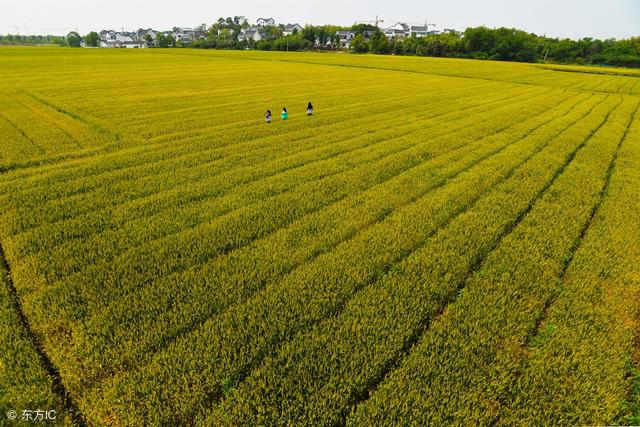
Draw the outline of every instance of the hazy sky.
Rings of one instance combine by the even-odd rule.
[[[503,26],[520,28],[527,31],[551,36],[577,38],[591,36],[601,38],[623,38],[640,34],[640,0],[532,0],[528,1],[502,0],[437,0],[359,0],[350,2],[343,0],[274,0],[269,2],[253,0],[222,1],[202,0],[109,0],[99,1],[77,0],[0,0],[0,33],[16,33],[16,26],[21,34],[64,34],[76,28],[83,34],[91,30],[149,27],[160,29],[169,29],[174,26],[195,26],[201,23],[210,24],[220,16],[245,15],[253,23],[257,17],[273,17],[280,23],[297,22],[301,23],[350,25],[357,21],[373,20],[377,14],[386,21],[381,26],[397,22],[424,23],[425,19],[437,25],[436,29],[453,28],[461,30],[469,26],[485,25],[491,27]]]

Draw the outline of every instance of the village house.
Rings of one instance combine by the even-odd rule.
[[[115,36],[115,40],[119,42],[130,42],[134,41],[133,38],[133,33],[122,31],[124,32],[116,32]]]
[[[318,37],[317,36],[314,43],[314,47],[332,48],[333,46],[332,40],[329,38],[326,40],[324,46],[321,42],[320,38]]]
[[[356,36],[356,33],[352,31],[337,31],[336,33],[337,39],[338,37],[339,46],[343,48],[349,48],[351,43]],[[362,34],[365,40],[369,40],[375,33],[374,31],[364,31]]]
[[[283,31],[283,35],[285,36],[289,36],[298,33],[302,32],[303,28],[302,26],[296,23],[297,24],[288,24],[284,27]]]
[[[251,41],[251,40],[256,42],[261,40],[265,38],[265,33],[259,28],[253,27],[242,31],[238,36],[238,41]]]
[[[157,36],[157,32],[149,28],[150,29],[145,29],[139,28],[135,33],[135,40],[140,41],[145,41],[145,36],[148,35],[150,36],[152,40],[156,40]]]
[[[433,30],[429,30],[429,26],[419,25],[411,25],[404,23],[399,22],[394,25],[390,27],[382,29],[383,33],[390,39],[395,38],[408,38],[413,36],[418,37],[425,37],[429,35],[433,35],[440,34],[440,31]],[[444,32],[455,32],[455,30],[448,29]]]
[[[410,27],[408,24],[399,22],[394,25],[387,28],[382,29],[382,31],[389,39],[394,38],[404,38],[409,37],[410,33]]]
[[[183,43],[190,44],[196,40],[196,30],[192,28],[174,27],[171,34],[174,39],[177,43]]]
[[[336,35],[338,38],[339,43],[342,48],[348,48],[351,42],[355,37],[355,33],[351,31],[338,31],[337,30]]]
[[[410,36],[414,36],[419,38],[421,37],[425,37],[429,35],[430,35],[429,26],[412,25],[410,29]]]
[[[115,41],[116,39],[116,32],[112,30],[102,30],[99,34],[102,41]]]
[[[276,25],[276,21],[272,18],[260,18],[256,21],[256,25],[259,27],[270,26],[274,26]]]

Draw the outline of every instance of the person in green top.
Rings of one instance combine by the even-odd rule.
[[[287,120],[288,118],[288,112],[286,107],[283,107],[283,109],[281,113],[281,119],[283,120]]]

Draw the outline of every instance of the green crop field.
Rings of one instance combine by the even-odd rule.
[[[579,425],[640,423],[640,75],[631,70],[406,57],[165,49],[122,49],[0,48],[0,425],[9,411],[56,410],[56,423],[98,425]],[[275,114],[271,125],[263,120],[267,108]],[[314,102],[314,116],[306,117],[307,101]],[[279,120],[282,106],[289,109],[289,120]]]

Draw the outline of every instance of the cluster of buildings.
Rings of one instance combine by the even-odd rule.
[[[272,18],[259,18],[256,22],[256,24],[247,29],[243,29],[238,36],[239,41],[249,40],[258,41],[264,39],[267,35],[265,32],[264,28],[268,26],[277,26],[276,21]],[[303,27],[296,23],[292,24],[288,24],[283,26],[283,35],[288,36],[302,31]]]
[[[190,44],[199,39],[206,38],[206,33],[199,29],[179,27],[175,27],[170,31],[158,31],[151,29],[143,29],[141,28],[136,31],[122,31],[104,30],[99,33],[100,37],[100,47],[107,48],[144,48],[148,47],[148,41],[155,42],[160,34],[164,37],[173,37],[174,40],[183,44]]]
[[[423,37],[445,33],[455,33],[455,30],[451,29],[445,29],[442,31],[428,29],[433,24],[419,25],[412,25],[399,22],[387,28],[381,28],[381,30],[388,39],[401,38],[401,39],[413,37]],[[341,47],[348,48],[352,41],[355,37],[356,33],[352,31],[338,31],[337,36]],[[374,33],[369,31],[363,34],[366,40]]]
[[[200,39],[206,38],[206,33],[203,27],[197,29],[180,27],[175,27],[170,31],[161,32],[151,29],[139,29],[133,32],[123,31],[104,30],[99,33],[101,39],[100,46],[104,48],[147,48],[149,43],[154,43],[160,34],[164,37],[172,37],[178,44],[189,45]],[[456,32],[451,29],[446,29],[442,32],[428,29],[434,24],[414,25],[399,22],[391,26],[380,30],[390,39],[396,38],[423,37],[443,33]],[[259,18],[254,25],[241,30],[238,36],[238,41],[252,41],[257,42],[268,37],[266,27],[274,27],[278,25],[274,18]],[[337,31],[336,36],[339,46],[347,49],[357,34],[353,31]],[[301,32],[304,28],[297,23],[281,26],[283,35],[287,36]],[[369,31],[363,34],[366,39],[370,38],[373,32]],[[219,29],[219,34],[227,29]],[[333,42],[328,41],[328,46]]]
[[[444,33],[452,33],[456,30],[450,29],[444,29],[444,31],[430,30],[430,26],[434,24],[416,25],[399,22],[387,28],[381,28],[381,31],[390,39],[396,38],[423,37]],[[258,41],[264,39],[267,35],[264,28],[268,26],[276,26],[278,25],[273,18],[259,18],[253,26],[242,30],[238,37],[239,41],[249,40]],[[340,47],[348,48],[357,34],[353,31],[337,31],[336,36]],[[288,24],[283,27],[283,35],[286,36],[294,34],[303,30],[303,26],[297,24]],[[374,34],[371,30],[363,34],[366,40]],[[331,46],[331,40],[326,43]]]

